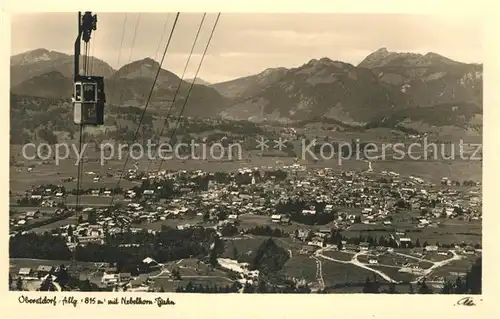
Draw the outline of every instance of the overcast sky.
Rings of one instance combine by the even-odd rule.
[[[462,62],[482,62],[482,26],[480,18],[470,17],[364,14],[252,14],[222,13],[199,74],[200,78],[213,83],[253,74],[271,67],[298,67],[313,58],[328,57],[332,59],[357,64],[367,55],[384,46],[390,51],[426,53],[432,51]],[[97,30],[91,42],[93,54],[116,68],[135,60],[150,57],[160,61],[176,13],[98,13]],[[77,13],[20,13],[12,15],[12,55],[38,48],[43,48],[72,54],[76,32]],[[181,76],[203,14],[181,13],[163,67]],[[209,13],[206,18],[185,78],[194,76],[217,14]],[[120,42],[125,19],[126,17],[125,34],[121,51]],[[136,24],[138,28],[134,45],[132,41]],[[166,20],[166,32],[161,40]]]

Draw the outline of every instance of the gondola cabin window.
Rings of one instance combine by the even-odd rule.
[[[84,93],[83,91],[84,97],[84,102],[93,103],[97,103],[97,84],[95,83],[85,83],[83,84],[84,88]]]
[[[75,93],[74,97],[76,102],[81,102],[82,100],[82,87],[81,83],[76,83],[75,86]]]
[[[79,82],[75,84],[75,102],[93,103],[97,103],[98,88],[96,83],[83,83]],[[83,87],[83,101],[82,98],[82,85]]]

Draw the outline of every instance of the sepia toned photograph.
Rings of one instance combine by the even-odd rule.
[[[11,13],[9,199],[9,290],[27,292],[124,292],[233,294],[453,294],[474,295],[482,293],[483,183],[483,30],[480,18],[416,14],[293,13],[83,12]]]

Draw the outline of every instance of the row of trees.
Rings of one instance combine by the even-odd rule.
[[[383,284],[378,281],[375,275],[371,280],[370,277],[367,277],[364,282],[362,292],[365,293],[376,294],[380,293],[395,294],[402,293],[398,289],[396,283]],[[429,287],[424,279],[417,284],[416,290],[412,283],[408,283],[408,294],[432,294],[433,292],[431,288]],[[382,289],[382,286],[386,286],[386,287]]]
[[[264,279],[260,279],[256,284],[248,284],[244,285],[243,289],[243,293],[311,293],[311,289],[307,284],[303,285],[297,285],[295,281],[291,280],[285,280],[285,282],[279,285],[275,284],[269,282]]]
[[[482,290],[482,259],[480,256],[474,263],[466,274],[464,277],[458,276],[454,283],[446,279],[442,289],[440,293],[447,294],[481,294]]]
[[[240,286],[237,282],[231,285],[219,286],[215,284],[211,286],[205,285],[205,286],[200,284],[196,285],[190,280],[185,286],[180,286],[176,288],[176,292],[191,293],[236,293],[240,288]]]
[[[69,250],[63,237],[53,236],[48,233],[43,234],[29,233],[24,234],[19,234],[10,238],[9,245],[9,254],[10,258],[30,258],[37,259],[60,260],[69,260],[72,255],[70,250]]]
[[[246,228],[245,233],[250,234],[257,236],[280,237],[288,237],[289,235],[288,233],[284,231],[279,228],[272,228],[268,225],[265,226],[256,226],[253,228],[247,229]]]
[[[303,285],[297,285],[295,281],[290,280],[286,280],[283,284],[277,285],[269,282],[263,278],[260,278],[257,283],[251,284],[250,283],[242,284],[235,282],[230,285],[221,286],[215,285],[210,286],[198,284],[197,285],[190,281],[184,286],[180,286],[176,288],[176,292],[193,293],[234,293],[238,292],[242,289],[242,293],[310,293],[311,289],[307,284]],[[159,290],[163,292],[163,289]]]
[[[163,262],[196,256],[201,258],[210,254],[210,245],[218,238],[213,229],[196,228],[183,230],[179,230],[171,228],[167,228],[156,234],[150,234],[146,232],[107,235],[106,244],[102,245],[94,243],[89,243],[85,246],[77,246],[74,252],[75,260],[97,262],[116,262],[121,271],[140,272],[143,258],[150,257],[159,262]],[[48,233],[42,234],[29,233],[19,234],[10,238],[9,249],[11,258],[28,258],[58,260],[71,260],[73,253],[68,248],[63,237],[52,235]],[[216,254],[221,254],[220,249]]]

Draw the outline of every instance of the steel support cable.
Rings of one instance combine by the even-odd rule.
[[[80,190],[82,175],[83,165],[82,161],[84,160],[81,157],[78,162],[77,172],[76,201],[75,210],[78,212],[80,208]],[[84,50],[85,54],[83,70],[84,75],[88,75],[87,74],[89,63],[88,58],[89,44],[85,41]],[[81,153],[82,146],[84,142],[84,125],[80,123],[79,132],[79,149]],[[82,112],[84,111],[82,106]],[[78,214],[77,217],[78,220]]]
[[[124,42],[124,38],[126,29],[128,15],[125,13],[122,30],[121,37],[120,45],[119,47],[117,61],[116,65],[117,69],[117,71],[120,66],[120,63],[123,46]],[[115,90],[116,88],[117,82],[115,80],[113,87]],[[121,87],[121,90],[123,90],[123,87]],[[120,95],[122,94],[121,92]]]
[[[163,30],[155,53],[154,60],[152,61],[156,62],[160,51],[161,44],[165,35],[167,27],[170,14],[167,14],[167,17],[163,26]],[[144,92],[143,96],[142,97],[141,102],[145,99],[148,92]],[[161,69],[161,67],[159,64],[158,68]]]
[[[125,13],[125,15],[122,30],[121,39],[118,54],[117,67],[119,67],[121,55],[122,50],[124,41],[124,37],[126,29],[127,19],[127,13]]]
[[[166,31],[166,27],[168,23],[168,17],[171,15],[169,14],[168,14],[165,22],[163,27],[163,31],[161,37],[161,38],[158,44],[156,53],[155,54],[154,62],[156,62],[160,47],[164,37]],[[144,92],[144,94],[142,96],[141,102],[145,99],[148,93],[149,92]],[[158,65],[158,69],[161,69],[161,65]],[[160,71],[161,73],[161,70]]]
[[[175,92],[168,111],[166,116],[161,130],[159,135],[161,139],[164,132],[165,128],[168,124],[168,120],[171,114],[171,112],[175,104],[176,99],[182,85],[185,74],[189,65],[189,63],[194,52],[195,47],[200,33],[205,19],[206,17],[206,13],[204,13],[204,14],[201,21],[196,35],[189,55],[187,60],[182,74],[179,83]],[[153,159],[150,159],[150,160],[147,167],[145,175],[148,175]]]
[[[170,13],[168,13],[164,24],[163,26],[163,30],[159,41],[158,44],[155,54],[154,59],[154,61],[156,61],[160,52],[161,43],[163,43],[163,40],[166,33],[168,22],[170,17]]]
[[[91,46],[90,64],[89,73],[89,74],[93,74],[94,67],[95,63],[95,46],[96,48],[95,42],[93,46]],[[95,34],[96,34],[94,30],[94,42],[95,40]]]
[[[76,199],[75,208],[75,212],[76,222],[77,226],[79,224],[80,210],[80,202],[81,184],[83,168],[83,158],[80,158],[78,162],[77,171]],[[85,56],[83,70],[84,75],[88,75],[89,62],[89,56],[90,46],[88,42],[85,42],[84,48]],[[81,155],[82,146],[84,142],[84,125],[83,123],[79,125],[79,152]],[[72,259],[73,264],[76,260],[76,245],[73,250]],[[84,94],[83,90],[80,94]]]
[[[163,39],[165,35],[167,28],[168,22],[170,15],[171,14],[167,14],[167,16],[165,22],[163,26],[163,30],[159,41],[157,47],[153,61],[156,62],[160,51],[161,44],[163,43]],[[142,99],[141,101],[145,99],[148,92],[145,92],[142,97]],[[157,66],[160,68],[161,68],[161,66]]]
[[[130,64],[132,57],[133,49],[135,44],[137,33],[138,28],[140,20],[140,13],[138,13],[138,15],[135,26],[133,36],[129,54],[129,58],[127,64]],[[119,103],[119,105],[120,107],[123,101],[124,86],[122,86],[120,92]]]
[[[76,206],[77,212],[80,208],[80,201],[81,183],[83,168],[83,158],[81,158],[78,163],[77,191]],[[84,75],[88,75],[89,63],[89,56],[88,54],[90,50],[90,43],[86,42],[84,46],[85,55],[83,71]],[[84,143],[84,124],[80,124],[79,141],[79,151],[81,154],[82,147]]]
[[[161,69],[163,63],[171,41],[180,13],[177,13],[171,31],[160,63],[160,67],[157,72],[155,76],[153,84],[149,93],[149,95],[142,113],[139,122],[138,126],[133,139],[132,144],[134,144],[137,138],[145,114],[153,93],[155,86],[156,82],[158,79]],[[116,191],[119,187],[121,181],[123,177],[125,168],[127,166],[130,155],[130,149],[126,157],[125,162],[121,171],[119,179],[115,188],[112,193],[112,198],[109,207],[110,210],[116,197]]]
[[[221,13],[219,12],[216,19],[206,46],[195,74],[195,76],[192,81],[190,86],[185,100],[173,131],[170,140],[171,142],[175,134],[177,129],[179,125],[182,115],[189,100],[189,97],[194,86],[195,80],[196,82],[197,77],[202,65],[210,44],[212,38],[219,20]],[[158,168],[158,172],[159,171],[161,170],[161,166],[163,163],[164,159],[163,157]]]

